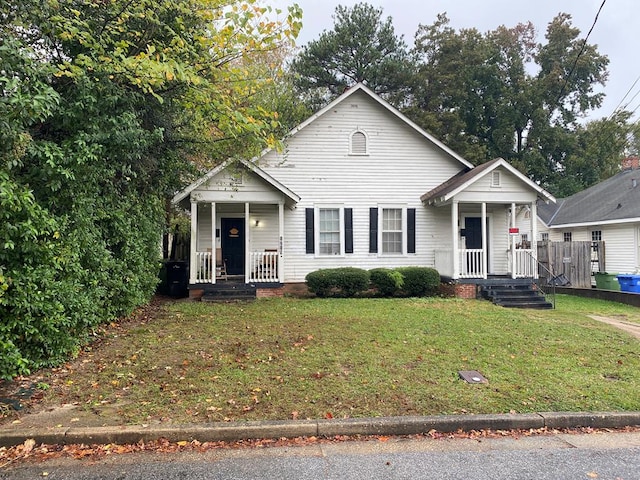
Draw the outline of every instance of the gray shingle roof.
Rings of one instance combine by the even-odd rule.
[[[590,224],[640,218],[640,170],[625,170],[606,180],[564,199],[558,199],[556,204],[548,204],[538,203],[538,217],[549,226],[556,226],[574,224]]]

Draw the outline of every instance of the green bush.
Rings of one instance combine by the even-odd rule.
[[[306,275],[305,279],[309,290],[310,291],[320,297],[324,297],[329,296],[333,287],[332,280],[330,273],[330,269],[320,269]]]
[[[396,270],[402,274],[404,282],[403,290],[405,294],[412,297],[425,296],[431,296],[437,293],[438,288],[440,284],[440,275],[435,269],[427,267],[401,267]]]
[[[377,268],[369,271],[370,279],[372,286],[377,289],[380,294],[384,296],[392,296],[402,289],[404,282],[402,274],[396,270],[385,268]]]
[[[350,267],[341,267],[343,268],[323,269],[311,272],[306,276],[307,285],[310,291],[321,297],[333,296],[352,297],[358,293],[367,290],[369,286],[369,272],[362,269]]]

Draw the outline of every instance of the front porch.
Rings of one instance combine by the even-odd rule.
[[[512,203],[507,205],[469,202],[463,203],[455,201],[451,203],[451,248],[440,248],[435,250],[435,267],[441,275],[457,280],[474,279],[487,279],[491,274],[515,279],[525,278],[538,279],[535,213],[535,203],[521,204]],[[522,236],[516,225],[517,210],[528,209],[530,213],[530,230],[532,238]]]
[[[191,225],[190,288],[201,289],[205,286],[219,283],[240,282],[247,284],[282,284],[284,263],[282,250],[284,231],[284,203],[273,205],[266,204],[201,202],[191,201]]]

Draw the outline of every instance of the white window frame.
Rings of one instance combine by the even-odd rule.
[[[392,257],[407,256],[407,227],[408,229],[407,220],[407,205],[389,204],[384,204],[382,205],[378,205],[378,213],[379,211],[378,220],[378,256],[387,257]],[[401,219],[402,223],[401,236],[401,240],[402,244],[401,248],[401,252],[384,252],[383,234],[386,232],[383,229],[384,222],[383,222],[385,210],[401,210]]]
[[[562,231],[563,238],[563,242],[571,242],[573,241],[572,237],[572,231],[564,231],[563,233]]]
[[[345,230],[344,207],[342,204],[323,204],[314,206],[314,232],[315,256],[317,257],[326,258],[345,257]],[[339,214],[339,231],[340,245],[339,252],[334,254],[321,253],[320,244],[321,229],[320,228],[320,210],[338,210]]]
[[[349,155],[354,156],[369,156],[369,137],[366,131],[361,129],[357,129],[350,133],[349,138]],[[365,148],[365,152],[354,152],[353,147],[353,139],[356,134],[361,134],[364,136]]]

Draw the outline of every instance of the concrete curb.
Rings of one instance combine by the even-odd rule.
[[[10,446],[22,444],[26,439],[32,438],[39,444],[122,444],[153,441],[163,437],[172,442],[197,440],[201,442],[230,441],[265,438],[328,437],[339,435],[409,435],[436,431],[441,433],[490,429],[501,430],[590,427],[595,428],[620,428],[628,426],[640,426],[640,412],[547,412],[527,414],[456,415],[391,417],[351,419],[247,422],[237,423],[217,423],[186,425],[140,426],[120,426],[114,427],[51,429],[46,428],[10,431],[0,431],[0,446]]]

